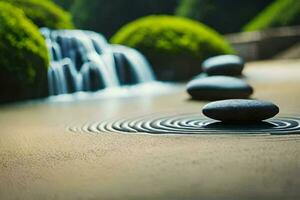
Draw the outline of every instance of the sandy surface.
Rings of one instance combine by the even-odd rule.
[[[93,135],[85,133],[72,133],[67,128],[73,126],[82,126],[87,122],[125,116],[124,117],[161,112],[193,112],[200,111],[205,102],[199,102],[189,101],[183,87],[180,91],[154,97],[141,97],[114,99],[102,99],[69,103],[31,103],[0,107],[0,199],[162,199],[296,199],[300,199],[300,136],[275,136],[227,135],[161,135],[157,136],[144,134],[134,135],[118,134],[114,133]],[[281,115],[300,115],[300,61],[250,63],[246,71],[247,79],[255,88],[254,98],[258,98],[273,101],[281,107]]]

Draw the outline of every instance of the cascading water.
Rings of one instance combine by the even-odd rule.
[[[71,93],[82,91],[96,91],[105,88],[149,82],[155,79],[150,65],[143,55],[138,51],[131,48],[119,45],[112,45],[108,44],[105,38],[99,34],[90,31],[74,30],[50,30],[46,28],[42,28],[41,31],[46,40],[51,62],[48,72],[49,92],[50,95],[55,95]]]

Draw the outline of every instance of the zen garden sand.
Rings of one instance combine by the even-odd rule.
[[[157,96],[136,96],[117,99],[103,98],[86,101],[62,102],[32,102],[1,107],[0,122],[1,126],[0,143],[0,199],[220,199],[289,199],[299,199],[300,139],[299,135],[250,134],[218,134],[168,135],[105,133],[97,133],[83,127],[94,122],[125,117],[147,116],[156,113],[170,113],[177,115],[184,113],[198,113],[202,118],[201,109],[207,102],[190,101],[183,85],[170,93]],[[245,75],[247,82],[255,88],[253,98],[268,100],[279,106],[281,110],[277,117],[293,116],[300,112],[300,96],[299,92],[300,76],[299,60],[293,61],[272,61],[251,63],[246,66]]]

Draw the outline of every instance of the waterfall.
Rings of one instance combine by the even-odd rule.
[[[150,82],[155,80],[151,66],[143,55],[136,50],[125,46],[108,44],[105,38],[101,35],[91,31],[75,30],[52,30],[42,27],[41,32],[45,38],[49,53],[50,60],[50,64],[48,72],[49,94],[54,95],[73,93],[81,91],[88,91],[86,92],[97,91],[106,88]]]
[[[134,72],[138,82],[146,82],[151,81],[154,79],[153,74],[147,60],[145,58],[141,53],[134,49],[127,47],[119,45],[111,45],[111,48],[115,55],[117,54],[122,55],[123,55],[124,59],[128,61],[129,63],[129,67],[131,67],[131,71],[133,71]],[[149,67],[139,67],[141,66],[147,66]]]

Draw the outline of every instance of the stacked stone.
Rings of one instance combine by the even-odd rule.
[[[191,80],[187,85],[187,91],[193,100],[220,100],[207,104],[203,109],[203,114],[208,117],[217,120],[225,122],[242,123],[250,123],[257,122],[268,119],[275,116],[279,112],[279,108],[271,102],[256,100],[248,100],[254,91],[252,86],[242,79],[243,75],[242,74],[245,64],[244,60],[238,56],[234,55],[222,55],[209,58],[202,63],[202,73]]]

